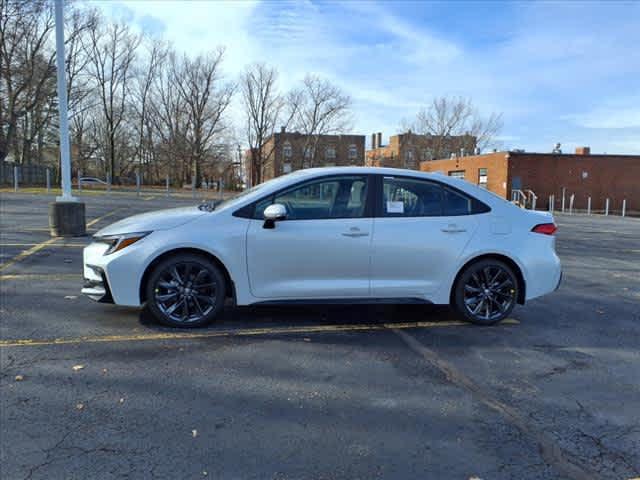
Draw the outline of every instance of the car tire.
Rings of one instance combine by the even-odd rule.
[[[166,326],[184,328],[195,328],[210,324],[217,316],[224,306],[226,286],[225,278],[218,267],[206,257],[194,254],[179,254],[163,260],[155,266],[148,280],[146,287],[147,306],[158,321]]]
[[[517,301],[519,290],[518,278],[511,267],[504,262],[492,259],[486,259],[473,263],[466,267],[458,277],[453,292],[452,305],[460,315],[470,322],[480,325],[492,325],[506,318],[512,311]]]

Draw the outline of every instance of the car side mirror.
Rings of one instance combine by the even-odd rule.
[[[267,229],[271,229],[275,228],[275,222],[281,220],[285,219],[287,215],[287,211],[285,206],[281,204],[272,204],[264,210],[264,220],[263,228]]]

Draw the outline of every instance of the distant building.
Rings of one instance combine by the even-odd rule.
[[[388,145],[382,145],[382,136],[381,132],[372,134],[371,139],[372,148],[366,152],[366,166],[401,168],[419,170],[421,161],[427,161],[437,158],[449,158],[452,154],[459,155],[466,155],[475,153],[477,140],[475,136],[468,134],[457,136],[438,136],[417,134],[409,130],[408,132],[391,136]]]
[[[328,166],[364,166],[365,142],[365,135],[315,135],[311,136],[296,132],[289,132],[283,127],[279,133],[275,133],[266,141],[263,151],[265,158],[262,167],[262,181],[305,168]],[[251,150],[247,150],[245,154],[246,171],[250,173]],[[248,184],[255,184],[255,180],[249,175]]]
[[[565,208],[569,209],[569,198],[574,194],[574,209],[586,209],[590,197],[592,211],[604,211],[606,199],[610,198],[610,211],[620,212],[625,198],[627,213],[640,211],[640,155],[591,154],[589,147],[578,147],[574,154],[552,153],[533,153],[521,151],[500,152],[420,162],[421,171],[438,172],[467,180],[510,200],[514,198],[514,191],[519,190],[525,193],[532,192],[537,196],[536,207],[545,209],[549,208],[549,198],[552,194],[555,199],[555,208],[560,210],[563,193],[565,198]]]

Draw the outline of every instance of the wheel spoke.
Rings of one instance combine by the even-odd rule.
[[[465,291],[474,293],[481,292],[482,290],[482,289],[478,287],[474,287],[468,284],[464,286],[465,290]]]
[[[197,286],[199,281],[203,280],[205,276],[206,276],[208,272],[206,270],[202,269],[196,274],[193,280],[193,285],[196,286]]]
[[[200,314],[200,315],[204,315],[204,312],[200,303],[197,298],[197,295],[193,297],[194,304],[195,304]]]
[[[176,298],[178,295],[178,293],[176,292],[172,292],[172,293],[157,295],[156,294],[156,299],[161,302],[165,302],[172,299]]]
[[[189,319],[190,314],[189,307],[189,303],[188,299],[185,298],[183,303],[182,314],[182,318],[185,322],[186,321]]]
[[[171,290],[176,288],[176,286],[173,282],[159,281],[158,284],[158,286],[162,288]]]
[[[177,267],[178,266],[173,266],[172,271],[171,269],[171,274],[173,278],[173,279],[177,281],[177,283],[181,285],[183,282],[182,278],[179,273]]]
[[[167,315],[171,315],[185,300],[184,297],[177,302],[173,304],[168,308],[167,308],[165,312]]]

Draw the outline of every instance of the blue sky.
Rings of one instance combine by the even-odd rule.
[[[282,89],[290,88],[308,72],[324,76],[342,87],[354,100],[354,132],[364,134],[382,130],[384,139],[399,131],[402,120],[412,118],[419,108],[438,95],[470,97],[482,112],[503,112],[504,126],[500,139],[503,148],[523,148],[533,151],[548,151],[559,141],[567,152],[579,145],[590,145],[593,152],[640,153],[640,2],[507,2],[453,1],[449,2],[281,1],[208,1],[184,2],[141,0],[114,1],[97,3],[107,15],[123,18],[140,29],[172,40],[178,49],[194,54],[221,44],[227,46],[225,70],[231,80],[249,63],[262,60],[279,68]]]

